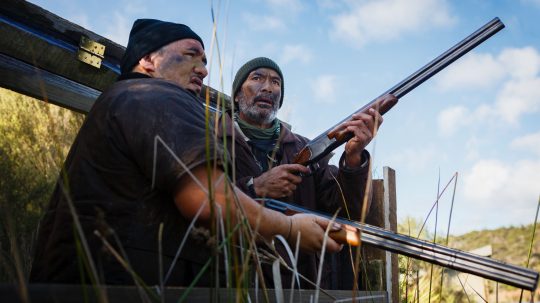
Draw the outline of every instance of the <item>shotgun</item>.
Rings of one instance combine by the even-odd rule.
[[[498,17],[496,17],[445,52],[408,77],[361,108],[312,140],[295,156],[294,163],[312,167],[316,162],[330,153],[335,149],[352,138],[352,134],[345,131],[338,132],[333,130],[339,125],[346,121],[351,119],[352,115],[356,113],[366,112],[371,108],[377,109],[382,115],[391,109],[398,102],[378,102],[379,98],[388,94],[393,94],[398,100],[418,86],[480,44],[505,27]]]
[[[272,199],[256,199],[268,208],[282,213],[286,215],[293,215],[299,213],[308,213],[323,217],[341,224],[341,230],[334,232],[330,232],[329,236],[337,242],[343,244],[349,244],[353,246],[359,246],[361,242],[371,245],[378,248],[400,254],[462,272],[471,274],[512,286],[531,291],[535,291],[539,277],[539,273],[527,268],[504,263],[500,261],[451,248],[405,235],[400,234],[367,224],[338,217],[334,218],[327,214],[315,211],[296,205]]]

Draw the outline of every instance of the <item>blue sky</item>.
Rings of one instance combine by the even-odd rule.
[[[394,85],[493,18],[498,16],[507,27],[445,70],[406,96],[388,113],[376,139],[368,148],[374,159],[374,178],[382,178],[384,165],[396,170],[397,183],[398,217],[425,218],[437,196],[439,177],[442,188],[457,171],[459,175],[450,231],[453,235],[479,229],[532,223],[540,194],[540,25],[540,0],[502,1],[385,0],[373,1],[323,0],[311,1],[293,0],[153,1],[129,0],[124,1],[30,0],[35,4],[125,46],[132,22],[138,18],[155,18],[187,24],[200,34],[205,42],[211,73],[204,83],[230,94],[231,78],[241,64],[254,57],[267,56],[279,63],[284,73],[285,95],[284,104],[278,116],[293,125],[293,130],[308,137],[314,137]],[[438,218],[440,230],[446,230],[452,193],[451,187],[441,198]],[[212,33],[211,5],[217,20],[216,36],[219,43],[221,70]],[[429,218],[429,226],[433,231],[435,216]]]

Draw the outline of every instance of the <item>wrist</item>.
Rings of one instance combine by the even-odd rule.
[[[353,160],[349,160],[349,158],[347,154],[345,152],[342,156],[340,160],[340,167],[348,171],[355,171],[360,169],[364,169],[368,165],[370,157],[369,158],[369,153],[365,150],[364,150],[358,155],[359,159]]]
[[[257,194],[255,190],[254,178],[252,177],[247,181],[246,186],[247,186],[249,195],[255,198],[257,197]]]
[[[292,230],[293,221],[292,217],[288,216],[289,226],[288,232],[285,238],[288,241],[286,242],[290,242],[290,241]]]
[[[365,160],[363,156],[363,151],[359,152],[349,153],[346,153],[344,158],[343,161],[343,166],[349,168],[353,169],[361,167],[364,164]]]
[[[353,154],[346,154],[346,156],[344,160],[344,166],[348,168],[357,168],[361,166],[362,164],[362,157],[361,153],[355,153]]]

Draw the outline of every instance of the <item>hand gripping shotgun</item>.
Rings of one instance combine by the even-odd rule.
[[[493,259],[461,251],[393,232],[363,223],[352,221],[338,217],[334,220],[344,226],[340,231],[329,234],[332,238],[342,244],[359,245],[360,241],[379,248],[408,256],[442,266],[520,288],[532,291],[536,288],[539,277],[538,273],[529,269],[504,263]],[[353,135],[345,131],[333,131],[337,126],[350,119],[353,114],[366,112],[371,108],[376,108],[382,115],[390,110],[397,102],[381,102],[379,98],[389,93],[399,99],[502,29],[504,25],[499,18],[495,18],[411,75],[326,131],[309,142],[296,156],[293,162],[314,168],[316,162],[350,139]],[[270,199],[263,199],[262,203],[269,208],[290,215],[297,213],[309,213],[332,219],[329,215],[316,212],[299,206]]]
[[[271,199],[257,199],[263,206],[290,216],[299,213],[306,213],[316,215],[340,223],[343,227],[338,231],[330,232],[329,236],[340,244],[348,244],[352,246],[358,246],[363,243],[385,250],[400,254],[462,272],[471,274],[491,280],[531,291],[535,291],[540,274],[530,269],[505,263],[491,258],[477,255],[405,235],[400,234],[367,224],[338,217],[334,218],[330,215],[315,211],[293,204]]]
[[[346,121],[351,119],[352,115],[358,113],[366,112],[371,108],[378,110],[382,115],[391,109],[397,102],[382,102],[378,99],[387,94],[392,94],[399,99],[452,63],[505,27],[499,18],[495,18],[436,58],[414,73],[355,112],[309,142],[306,145],[295,157],[294,162],[300,164],[316,169],[316,162],[330,153],[335,149],[352,138],[353,135],[349,132],[343,131],[333,131],[336,127]]]

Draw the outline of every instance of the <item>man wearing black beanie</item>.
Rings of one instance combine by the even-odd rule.
[[[309,215],[297,215],[289,217],[261,206],[234,186],[223,180],[223,167],[226,161],[221,145],[213,140],[212,127],[206,120],[204,107],[197,97],[207,72],[204,48],[201,38],[185,25],[151,19],[140,19],[134,23],[121,67],[122,74],[113,86],[101,94],[90,111],[71,148],[47,210],[41,222],[30,281],[35,283],[152,284],[187,286],[193,282],[198,286],[216,286],[216,277],[211,275],[206,264],[219,250],[224,233],[208,234],[208,227],[217,220],[211,216],[222,214],[232,228],[241,222],[257,229],[257,239],[269,240],[276,235],[287,237],[292,233],[300,232],[307,236],[299,243],[302,249],[308,251],[320,250],[328,220]],[[331,240],[325,248],[330,251],[336,251],[341,247]],[[245,235],[244,228],[238,228],[238,233]],[[217,284],[223,285],[226,279],[221,279]]]
[[[339,162],[339,168],[328,164],[330,156],[320,160],[313,172],[301,164],[292,164],[296,154],[309,142],[307,138],[292,132],[287,124],[281,122],[276,116],[283,103],[284,93],[284,78],[281,69],[273,60],[260,56],[249,61],[239,68],[234,79],[232,87],[232,98],[237,110],[223,117],[227,125],[220,135],[227,137],[227,142],[235,142],[229,146],[230,154],[235,154],[237,159],[235,163],[236,185],[254,198],[273,198],[302,205],[310,209],[322,211],[332,215],[340,208],[339,216],[360,220],[362,209],[367,213],[370,201],[369,186],[369,165],[370,157],[365,148],[372,139],[382,121],[382,117],[375,109],[366,114],[355,114],[351,120],[339,126],[339,130],[347,130],[355,135],[345,146],[345,150]],[[319,287],[327,289],[352,289],[354,281],[347,249],[339,256],[327,256]],[[300,288],[312,288],[317,282],[318,265],[320,261],[317,254],[301,252],[297,260],[297,269],[300,274],[312,282],[301,281]],[[286,269],[282,269],[282,287],[290,288],[292,274]],[[265,268],[266,279],[272,281],[272,268]],[[384,97],[386,103],[396,98],[389,95]],[[288,259],[284,249],[281,249],[281,256]],[[343,274],[348,268],[349,274]]]

